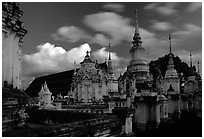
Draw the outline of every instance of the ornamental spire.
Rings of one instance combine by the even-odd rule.
[[[110,74],[114,73],[113,72],[113,69],[111,57],[110,48],[110,41],[109,44],[109,52],[108,65],[108,69]]]
[[[135,18],[136,16],[135,23],[135,33],[133,37],[133,43],[132,41],[133,45],[134,46],[141,46],[142,43],[139,31],[138,19],[137,14],[137,10],[135,10],[135,16],[136,14]]]
[[[171,44],[171,34],[169,32],[169,53],[172,53]]]
[[[111,54],[110,49],[110,41],[109,43],[109,60],[111,60],[111,55],[110,52]]]
[[[89,56],[89,51],[87,49],[86,55]]]
[[[197,64],[198,64],[197,71],[199,75],[199,60]]]
[[[190,51],[190,67],[192,67],[192,56]]]
[[[74,61],[74,75],[76,75],[76,61]]]
[[[169,32],[169,57],[168,68],[174,68],[174,65],[173,62],[174,64],[173,60],[174,54],[173,56],[171,45],[171,34]]]
[[[135,27],[135,34],[139,34],[139,27],[138,22],[137,9],[135,11],[135,18],[136,22]]]

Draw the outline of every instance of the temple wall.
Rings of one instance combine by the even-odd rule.
[[[172,114],[180,112],[180,101],[176,100],[168,99],[167,101],[168,109],[168,113],[171,117]]]
[[[78,92],[78,100],[79,100],[83,99],[83,103],[84,102],[86,103],[91,101],[92,98],[93,100],[94,96],[96,101],[97,99],[97,101],[104,98],[102,97],[105,95],[107,95],[107,87],[105,83],[97,83],[87,82],[83,82],[77,85],[78,89],[77,88]]]
[[[107,90],[107,85],[104,81],[102,84],[101,91],[103,95],[103,96],[108,95]]]
[[[110,82],[109,84],[108,82],[107,89],[110,93],[111,92],[118,92],[118,84],[113,82]]]
[[[194,82],[188,82],[190,83],[186,83],[184,87],[184,92],[187,93],[192,93],[196,91],[197,91],[197,86],[199,85]]]
[[[168,106],[166,101],[162,101],[160,105],[160,117],[161,119],[166,118],[168,118]]]
[[[155,126],[159,125],[160,121],[160,104],[155,103],[153,104],[148,103],[144,102],[138,102],[136,107],[135,108],[134,118],[134,122],[139,130],[146,130],[144,129],[148,128],[148,124],[151,123],[153,123],[157,125]]]
[[[8,37],[7,38],[7,34],[6,30],[2,30],[2,81],[9,80],[5,77],[8,77],[7,73],[8,75],[7,68],[8,70],[8,65],[6,61],[8,58],[7,52],[8,50],[7,43],[6,42],[8,41],[6,41]]]
[[[16,32],[14,32],[9,29],[8,31],[7,29],[7,33],[3,31],[2,36],[2,65],[3,63],[2,70],[2,80],[5,81],[6,81],[15,88],[17,87],[19,90],[21,87],[21,83],[20,76],[21,68],[20,70],[21,64],[21,51],[19,47],[19,38],[16,34]]]
[[[168,89],[169,89],[170,85],[171,84],[174,90],[178,93],[180,92],[179,79],[164,79],[163,82],[163,89],[166,93]]]

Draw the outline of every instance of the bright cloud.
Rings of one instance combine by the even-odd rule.
[[[91,50],[90,46],[86,43],[78,47],[73,48],[68,51],[61,47],[56,47],[55,45],[48,43],[46,43],[38,46],[37,47],[38,52],[35,53],[30,55],[24,55],[23,58],[23,68],[26,71],[22,72],[26,75],[31,76],[37,76],[41,75],[46,74],[67,70],[73,69],[73,64],[75,60],[77,63],[81,62],[86,54],[86,51],[91,51]]]
[[[98,60],[100,61],[98,62],[103,62],[104,60],[108,60],[109,54],[109,53],[110,52],[106,51],[107,47],[104,47],[94,52],[93,53],[94,58]],[[113,66],[118,66],[120,61],[123,59],[116,54],[117,53],[111,52],[111,58],[113,62]]]
[[[109,38],[107,37],[103,34],[96,34],[90,41],[90,43],[100,44],[100,45],[104,46],[108,44],[109,42]]]
[[[125,7],[124,5],[116,3],[110,3],[103,5],[103,8],[117,12],[123,12]]]
[[[86,33],[86,32],[79,28],[75,26],[63,26],[59,28],[58,28],[57,32],[51,36],[55,39],[53,40],[60,40],[70,42],[76,42],[82,39],[89,39],[90,37],[90,35]]]
[[[122,41],[125,40],[130,40],[130,39],[133,34],[132,35],[133,28],[129,25],[130,21],[130,19],[129,18],[125,18],[113,12],[101,12],[99,13],[93,14],[85,16],[84,21],[85,24],[90,27],[96,31],[98,31],[106,34],[110,36],[111,38],[110,40],[112,45],[116,45]]]
[[[159,31],[167,31],[171,29],[172,27],[172,25],[171,24],[167,22],[163,22],[153,21],[152,29]]]
[[[131,43],[134,32],[134,27],[130,25],[130,20],[129,18],[125,18],[113,12],[101,12],[99,13],[93,14],[85,16],[84,20],[85,24],[92,28],[93,30],[101,32],[111,37],[110,40],[111,44],[114,46],[115,46],[123,41],[127,41]],[[151,44],[152,40],[155,40],[155,34],[143,28],[139,28],[141,36],[142,36],[142,40],[146,46],[144,47],[149,47],[148,43],[149,44]],[[101,34],[97,34],[94,39],[96,42],[100,44],[107,45],[108,39],[109,38]]]
[[[167,2],[169,3],[154,3],[148,4],[143,8],[146,10],[152,10],[162,15],[169,16],[167,15],[172,15],[177,13],[177,10],[175,9],[177,5],[177,3]]]

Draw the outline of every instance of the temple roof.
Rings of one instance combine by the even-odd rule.
[[[53,95],[56,95],[57,92],[66,93],[70,90],[71,85],[73,76],[74,70],[68,70],[70,71],[66,71],[53,74],[48,75],[35,78],[33,81],[25,91],[26,93],[27,94],[32,97],[37,97],[39,92],[40,92],[42,84],[46,83],[45,82],[45,80],[50,91]],[[76,69],[77,71],[80,69]]]
[[[139,31],[139,27],[137,14],[137,10],[135,10],[135,18],[136,16],[135,21],[135,32],[133,37],[133,41],[132,44],[133,42],[133,47],[137,47],[141,46],[142,43],[141,38]]]
[[[80,64],[89,63],[94,63],[90,58],[89,53],[91,53],[87,51],[86,54],[86,55],[83,61],[81,62],[80,63]]]

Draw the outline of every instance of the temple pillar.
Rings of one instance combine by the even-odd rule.
[[[132,134],[132,120],[133,114],[127,114],[125,122],[125,133],[126,135],[131,134]]]

